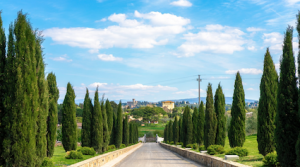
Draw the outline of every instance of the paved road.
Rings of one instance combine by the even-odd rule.
[[[155,143],[146,143],[137,150],[124,159],[116,165],[114,166],[117,167],[205,167],[194,162],[184,158],[176,154],[161,147],[159,144]]]

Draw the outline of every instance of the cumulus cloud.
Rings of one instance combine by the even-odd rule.
[[[294,5],[299,3],[300,1],[300,0],[284,0],[290,5]]]
[[[257,49],[253,46],[249,46],[248,48],[247,46],[247,49],[253,51]]]
[[[245,90],[249,90],[252,91],[256,89],[252,88],[248,88]]]
[[[262,70],[253,68],[241,68],[243,69],[235,70],[227,70],[226,73],[229,74],[236,74],[238,70],[241,74],[255,74],[253,75],[258,74],[262,74],[263,72]]]
[[[140,13],[137,10],[135,13],[135,17],[143,20],[140,22],[134,19],[127,19],[127,16],[124,14],[113,14],[107,18],[109,21],[117,23],[119,25],[114,25],[103,29],[89,28],[85,27],[69,28],[52,28],[44,30],[43,33],[44,37],[49,37],[58,44],[68,45],[73,47],[77,47],[90,49],[93,53],[97,53],[97,50],[116,47],[125,48],[131,47],[132,48],[153,48],[154,46],[167,44],[169,38],[186,30],[185,26],[189,24],[190,20],[182,17],[171,14],[163,14],[159,12],[152,12],[144,14]],[[150,20],[150,24],[143,23],[143,21]]]
[[[253,32],[264,31],[265,29],[258,28],[254,27],[251,27],[247,28],[248,33],[249,32]]]
[[[284,35],[277,32],[274,32],[270,33],[264,33],[263,36],[264,44],[265,46],[270,48],[271,52],[273,52],[277,54],[282,53],[282,49],[283,45]],[[297,53],[298,51],[298,47],[297,38],[294,37],[292,41],[293,43],[293,49],[294,53]]]
[[[105,61],[122,61],[122,58],[118,57],[114,57],[112,54],[106,55],[108,54],[99,54],[98,57],[100,60]]]
[[[180,57],[183,56],[187,57],[192,56],[193,56],[197,53],[204,52],[218,53],[231,54],[236,51],[240,51],[244,49],[243,45],[247,42],[246,41],[242,36],[246,34],[244,32],[236,28],[227,26],[224,26],[216,24],[217,25],[208,25],[202,30],[195,34],[193,33],[184,34],[184,35],[183,39],[187,40],[182,45],[178,47],[179,51],[184,54],[174,54]]]
[[[94,21],[97,22],[104,22],[108,19],[105,18],[103,18],[99,20]]]
[[[59,57],[57,57],[49,58],[55,61],[59,61],[70,62],[72,61],[72,59],[68,59],[68,56],[65,54]]]
[[[174,1],[169,4],[176,6],[191,7],[192,5],[192,3],[187,0],[177,0],[179,1]]]

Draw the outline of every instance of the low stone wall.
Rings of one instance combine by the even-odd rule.
[[[160,143],[161,146],[178,154],[184,157],[209,167],[250,167],[246,165],[245,165],[230,161],[223,160],[222,158],[217,157],[201,153],[196,152],[194,151],[176,147],[176,146],[171,145],[163,143]]]
[[[111,152],[101,155],[85,160],[75,164],[68,166],[71,167],[99,167],[114,159],[123,154],[141,145],[141,143],[140,143],[133,145],[122,149]]]

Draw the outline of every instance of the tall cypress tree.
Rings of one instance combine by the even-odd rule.
[[[180,141],[181,135],[180,137],[181,133],[181,117],[179,117],[178,124],[178,137],[177,141],[180,142],[182,141]]]
[[[107,99],[105,103],[106,110],[107,116],[107,121],[109,132],[110,135],[113,127],[113,110],[110,103],[108,99]]]
[[[175,120],[173,124],[173,139],[175,146],[177,144],[179,136],[179,132],[178,121],[177,116],[175,116]]]
[[[168,129],[169,128],[168,123],[165,125],[165,132],[164,141],[169,142],[169,137],[168,139],[169,134]]]
[[[173,141],[173,124],[172,120],[170,120],[168,125],[169,133],[168,138],[170,142]]]
[[[231,147],[242,147],[245,141],[245,96],[241,77],[239,72],[237,72],[234,88],[233,100],[232,104],[231,115],[232,117],[229,128],[228,133],[229,142]]]
[[[92,126],[92,143],[93,147],[97,153],[102,153],[103,137],[103,122],[100,103],[99,101],[98,88],[97,86],[95,93],[94,102],[94,107],[92,117],[93,117]]]
[[[218,87],[216,91],[214,105],[215,110],[216,114],[217,121],[216,138],[215,143],[216,145],[220,145],[225,146],[226,130],[226,125],[225,108],[225,97],[223,93],[222,88],[219,83]]]
[[[264,67],[263,74],[261,79],[260,88],[260,96],[258,108],[257,123],[257,137],[258,147],[259,153],[265,156],[269,153],[273,152],[275,149],[274,132],[275,134],[275,119],[277,103],[278,76],[271,56],[268,47],[264,59]]]
[[[300,134],[299,132],[298,139],[296,145],[296,152],[297,158],[297,162],[296,162],[299,167],[300,165]],[[297,23],[298,40],[298,44],[300,44],[300,12],[299,10],[297,15],[296,16],[297,20],[296,24]],[[300,118],[300,97],[299,99],[300,95],[300,89],[298,89],[298,115]],[[300,51],[298,53],[298,77],[300,73]],[[298,45],[298,49],[300,50],[299,47],[300,49],[300,45]],[[300,80],[298,80],[298,81],[300,85]]]
[[[180,119],[180,124],[179,122],[180,126],[180,142],[182,142],[183,144],[184,138],[184,131],[183,118],[184,120],[183,115]]]
[[[299,132],[300,125],[299,121],[298,112],[298,91],[296,83],[297,83],[297,79],[295,75],[295,63],[292,46],[293,30],[292,26],[288,26],[285,34],[283,48],[283,52],[280,64],[280,74],[278,87],[277,106],[277,111],[275,119],[275,127],[276,125],[275,134],[276,149],[278,156],[278,160],[283,167],[296,166],[296,159],[297,159],[295,146]]]
[[[87,87],[86,89],[86,93],[83,106],[82,122],[81,139],[81,143],[82,147],[92,147],[92,122],[93,116],[92,118],[93,108],[90,97],[89,96],[89,91]]]
[[[5,32],[2,24],[1,10],[0,13],[0,166],[3,165],[5,160],[1,157],[2,151],[2,144],[4,136],[3,136],[4,134],[3,129],[1,124],[3,115],[4,115],[5,110],[4,106],[4,102],[6,94],[5,92],[6,86],[6,77],[5,73],[6,59],[6,41]]]
[[[190,108],[187,106],[186,106],[184,111],[183,118],[183,133],[182,131],[183,137],[183,145],[185,148],[188,144],[192,144],[192,140],[193,138],[192,136],[193,130],[192,117],[190,112]]]
[[[57,86],[55,73],[50,72],[47,77],[49,93],[49,111],[47,121],[47,155],[48,157],[52,157],[54,152],[54,148],[56,140],[57,126],[58,119],[57,106],[57,101],[59,97],[59,90]]]
[[[201,103],[199,107],[198,122],[198,142],[196,142],[200,144],[198,145],[203,145],[204,141],[204,130],[205,122],[205,118],[204,105],[202,100]]]
[[[207,149],[210,145],[214,145],[215,143],[216,134],[217,124],[216,114],[214,110],[213,98],[212,87],[211,83],[208,84],[206,101],[205,120],[204,137],[204,144]]]
[[[129,143],[129,129],[128,122],[128,118],[126,115],[123,122],[123,145],[124,143],[127,147]]]
[[[135,124],[135,143],[138,143],[139,134],[138,133],[138,126],[139,125]]]
[[[110,144],[114,144],[115,146],[116,143],[116,139],[115,141],[116,135],[117,129],[116,131],[117,127],[117,116],[113,111],[113,126],[111,130],[110,139]]]
[[[193,126],[193,143],[197,143],[198,139],[198,110],[196,106],[194,109],[194,110],[192,118]]]
[[[121,101],[120,101],[118,106],[117,119],[116,135],[115,138],[116,143],[115,144],[117,148],[120,148],[120,146],[122,143],[122,130],[123,132],[122,124],[123,126],[122,120],[123,122],[122,110]]]
[[[70,83],[68,83],[67,86],[67,90],[64,101],[63,100],[62,112],[63,116],[62,121],[62,143],[65,150],[66,151],[76,150],[77,146],[77,131],[76,114],[75,95],[74,89]]]
[[[133,130],[132,126],[132,122],[130,122],[129,125],[129,144],[132,144],[133,142],[133,134],[132,131],[133,133],[132,129]]]
[[[103,124],[103,146],[102,144],[103,151],[104,153],[107,149],[108,144],[109,146],[110,136],[110,135],[107,122],[106,107],[102,98],[101,104],[101,108],[103,121],[102,120]]]

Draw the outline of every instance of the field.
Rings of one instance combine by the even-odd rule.
[[[165,124],[145,124],[145,126],[139,126],[138,129],[139,133],[139,137],[145,136],[143,135],[147,133],[149,133],[147,132],[158,133],[161,137],[163,136],[163,132],[165,127]],[[153,134],[154,136],[157,134]]]

